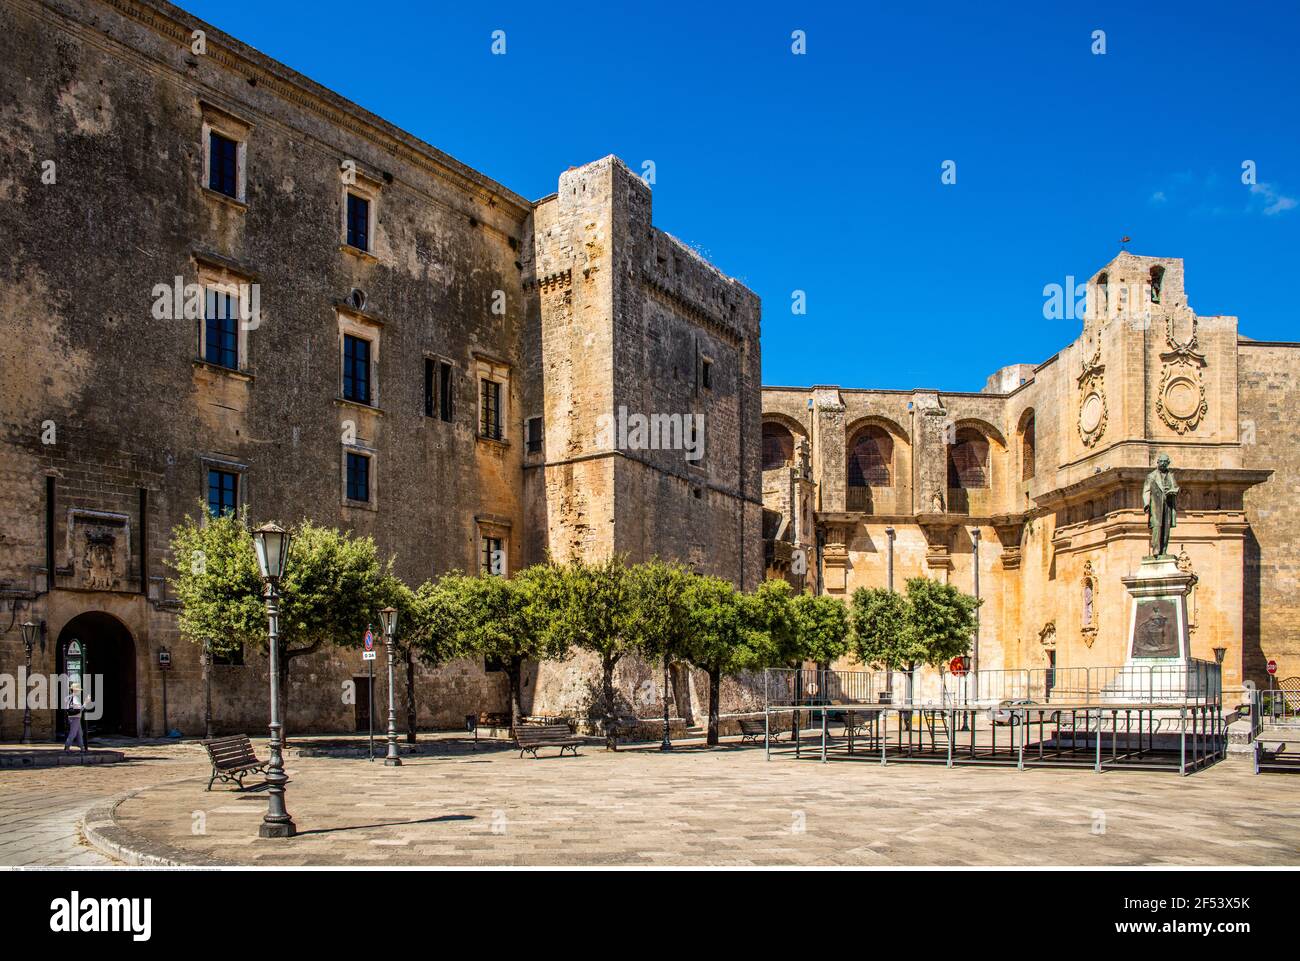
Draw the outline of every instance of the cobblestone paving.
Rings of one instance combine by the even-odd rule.
[[[992,769],[780,759],[765,762],[761,748],[681,749],[666,756],[645,748],[608,754],[593,745],[576,758],[519,759],[516,752],[445,741],[439,753],[408,758],[400,769],[357,758],[290,757],[288,805],[301,834],[288,842],[256,838],[266,794],[220,788],[205,793],[206,777],[176,783],[187,760],[138,765],[139,777],[168,781],[123,803],[116,812],[120,832],[137,850],[190,862],[280,865],[1081,865],[1300,864],[1300,810],[1294,802],[1294,780],[1285,776],[1253,776],[1247,763],[1226,761],[1188,778],[1162,772]],[[100,772],[41,772],[73,786]],[[18,848],[30,863],[41,858],[42,840]],[[62,843],[63,821],[50,828]]]
[[[117,863],[85,844],[79,832],[79,823],[86,810],[119,795],[175,777],[196,776],[204,769],[201,747],[191,744],[130,747],[126,752],[130,760],[117,764],[27,769],[0,769],[0,866],[102,866]]]

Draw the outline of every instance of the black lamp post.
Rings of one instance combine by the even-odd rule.
[[[382,609],[379,613],[385,637],[388,663],[388,710],[387,751],[384,762],[385,766],[402,766],[402,761],[398,753],[396,721],[394,698],[394,640],[398,611],[391,606]]]
[[[278,625],[279,600],[278,584],[284,573],[286,560],[290,545],[290,533],[272,523],[268,523],[254,531],[255,548],[260,572],[264,582],[269,627],[271,720],[270,725],[270,757],[266,778],[269,786],[268,809],[259,830],[259,836],[265,838],[288,838],[296,835],[296,827],[285,806],[285,787],[288,782],[284,769],[281,749],[280,688]]]
[[[21,624],[21,634],[25,652],[26,672],[28,680],[31,674],[33,647],[39,632],[42,638],[42,649],[44,648],[43,639],[43,634],[37,624],[29,620]],[[26,694],[26,681],[24,681],[23,690],[24,711],[23,718],[23,730],[21,743],[27,744],[32,743],[31,728],[31,713],[30,700]]]

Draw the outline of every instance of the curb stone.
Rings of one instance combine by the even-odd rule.
[[[116,810],[123,803],[152,788],[194,780],[197,785],[202,779],[182,778],[136,790],[95,805],[88,810],[79,823],[79,830],[86,842],[100,853],[128,866],[139,867],[182,867],[189,868],[233,866],[234,863],[179,850],[165,843],[143,838],[121,827],[116,820]]]

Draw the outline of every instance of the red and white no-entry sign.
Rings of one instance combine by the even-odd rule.
[[[1267,673],[1274,676],[1277,672],[1277,662],[1273,659],[1269,659],[1267,662]]]

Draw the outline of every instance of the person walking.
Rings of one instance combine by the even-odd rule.
[[[83,754],[87,752],[85,736],[82,726],[82,712],[88,705],[83,704],[81,683],[73,682],[70,687],[70,691],[66,705],[69,721],[69,732],[64,747],[64,753],[68,752],[74,740],[78,743]]]

